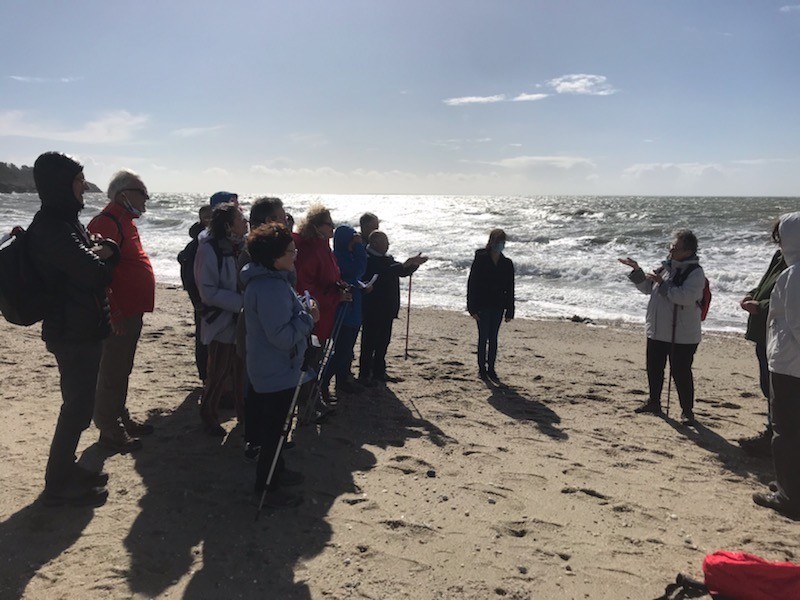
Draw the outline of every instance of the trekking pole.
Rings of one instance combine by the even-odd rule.
[[[261,512],[268,488],[273,478],[282,447],[289,433],[292,418],[302,384],[305,373],[301,368],[299,380],[295,388],[292,400],[284,422],[284,424],[268,474],[265,486],[262,492],[255,518],[256,522],[258,520]]]
[[[303,417],[303,419],[307,424],[313,418],[323,377],[334,351],[335,342],[341,329],[349,304],[346,304],[344,308],[340,311],[337,314],[331,334],[326,341],[323,349],[323,353],[316,379],[309,395],[309,400],[306,405]]]
[[[408,294],[407,311],[406,335],[405,344],[405,349],[404,360],[408,359],[409,336],[410,322],[411,299],[412,281],[413,274],[409,276]]]
[[[669,417],[670,399],[672,376],[672,364],[674,355],[676,323],[677,315],[677,304],[675,304],[673,309],[672,332],[671,344],[669,356],[668,390],[666,408],[666,416]]]

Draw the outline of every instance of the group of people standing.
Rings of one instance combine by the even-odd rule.
[[[348,225],[335,226],[330,211],[322,205],[312,205],[294,232],[280,198],[258,197],[250,207],[249,228],[235,194],[220,192],[212,196],[210,221],[179,256],[186,288],[194,305],[199,338],[196,354],[199,375],[206,378],[199,408],[206,433],[224,437],[227,433],[220,423],[219,410],[224,395],[232,397],[238,420],[244,424],[245,458],[257,463],[254,493],[263,496],[268,507],[295,506],[301,498],[282,489],[303,482],[303,475],[286,467],[281,453],[295,401],[310,405],[319,419],[328,414],[342,394],[355,393],[387,380],[386,359],[392,325],[399,308],[399,278],[410,275],[428,259],[420,254],[400,264],[388,254],[388,240],[376,216],[368,212],[360,219],[361,233]],[[351,370],[359,330],[362,334],[359,378],[355,378]],[[335,394],[329,386],[335,377]],[[190,236],[202,228],[194,225]]]
[[[292,407],[299,395],[325,413],[342,394],[356,393],[387,380],[386,353],[400,305],[399,280],[414,273],[428,258],[419,254],[401,263],[388,254],[389,241],[374,213],[363,214],[358,231],[347,225],[336,227],[327,207],[313,205],[296,231],[279,198],[265,197],[254,200],[247,223],[235,193],[219,192],[199,212],[199,221],[189,230],[193,240],[179,256],[182,278],[195,310],[197,370],[204,383],[199,414],[208,435],[226,436],[218,414],[225,396],[244,427],[245,457],[257,462],[255,489],[273,507],[296,505],[301,499],[280,489],[303,481],[302,474],[285,467],[281,454]],[[147,211],[148,191],[140,176],[126,169],[115,174],[108,185],[108,205],[84,228],[78,219],[87,187],[81,163],[63,154],[47,151],[36,160],[33,175],[42,204],[28,230],[29,255],[51,298],[42,324],[42,337],[59,366],[62,404],[48,458],[42,502],[46,505],[100,505],[107,500],[108,473],[85,470],[75,458],[78,441],[93,419],[100,432],[99,444],[114,452],[135,452],[154,427],[133,417],[126,407],[128,384],[145,314],[154,310],[155,277],[134,221]],[[800,447],[800,280],[794,268],[800,257],[800,212],[782,215],[772,233],[779,247],[759,284],[740,301],[749,316],[746,338],[755,342],[762,391],[769,404],[766,431],[739,443],[751,454],[772,454],[777,476],[769,491],[753,494],[755,503],[800,518],[800,473],[795,466]],[[708,284],[698,258],[698,240],[690,230],[677,231],[665,261],[647,274],[632,257],[619,260],[632,269],[629,278],[649,299],[646,316],[648,399],[636,412],[660,414],[664,372],[668,360],[686,426],[695,426],[692,364],[701,336],[701,321],[707,306]],[[468,278],[467,309],[478,325],[478,377],[499,384],[496,368],[499,326],[514,317],[514,265],[504,254],[506,233],[495,228],[485,247],[476,251]],[[358,379],[351,372],[359,330],[362,336]],[[335,377],[335,394],[328,388]]]

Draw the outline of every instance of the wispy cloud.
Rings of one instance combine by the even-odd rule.
[[[492,141],[492,138],[487,137],[483,138],[479,138],[465,139],[455,138],[440,140],[434,140],[427,143],[433,146],[445,148],[453,150],[459,150],[466,146],[474,146],[487,143]]]
[[[596,95],[603,96],[614,94],[618,91],[607,81],[607,77],[601,75],[583,74],[568,74],[552,79],[547,82],[557,93],[562,94]]]
[[[780,7],[779,11],[785,13],[796,12],[800,11],[800,4],[796,5],[785,5]]]
[[[537,101],[542,100],[550,96],[549,94],[543,93],[521,93],[512,99],[512,101],[517,102],[522,102]]]
[[[724,172],[724,168],[720,165],[715,163],[676,163],[667,162],[663,163],[641,163],[632,165],[623,170],[623,176],[629,178],[652,178],[666,175],[675,176],[689,176],[694,177],[705,176],[711,174]]]
[[[561,169],[571,169],[577,167],[585,167],[596,168],[595,163],[587,158],[571,156],[518,156],[485,163],[495,166],[516,170],[524,170],[543,167],[553,167]]]
[[[83,80],[83,77],[71,77],[49,78],[38,77],[30,76],[10,75],[9,78],[16,81],[24,83],[71,83]]]
[[[470,96],[451,98],[443,100],[443,103],[449,106],[459,106],[471,104],[488,104],[502,102],[506,99],[504,94],[498,94],[500,95],[484,96]]]
[[[201,172],[206,175],[210,175],[218,177],[226,177],[230,176],[230,172],[224,168],[218,167],[212,167],[205,170]]]
[[[170,135],[181,137],[195,137],[214,132],[219,130],[224,129],[225,125],[217,125],[213,126],[181,128],[172,131]]]
[[[798,158],[756,158],[752,159],[740,159],[731,161],[733,164],[744,165],[760,165],[779,164],[794,163],[798,162]]]
[[[142,128],[149,120],[148,115],[134,115],[124,110],[118,110],[105,113],[77,129],[68,129],[58,125],[33,120],[29,113],[22,111],[10,111],[0,112],[0,136],[14,136],[77,143],[100,144],[117,143],[130,141],[136,132]]]
[[[324,134],[316,133],[303,133],[300,132],[289,134],[288,139],[295,144],[313,148],[317,148],[325,146],[329,144],[329,141]]]

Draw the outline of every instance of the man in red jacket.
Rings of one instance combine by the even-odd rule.
[[[99,444],[115,452],[126,453],[140,449],[142,445],[139,436],[152,433],[153,426],[130,418],[126,405],[129,377],[132,371],[137,344],[142,330],[143,314],[154,310],[155,284],[154,273],[149,259],[143,248],[134,219],[139,218],[146,210],[146,203],[149,197],[146,187],[139,176],[131,171],[121,170],[112,177],[107,193],[110,203],[88,225],[89,232],[116,241],[120,248],[121,257],[108,292],[110,302],[112,334],[103,342],[103,353],[97,382],[96,401],[93,419],[100,432]]]

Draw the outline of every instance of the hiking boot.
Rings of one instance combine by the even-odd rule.
[[[124,454],[136,451],[142,449],[142,442],[137,438],[131,437],[122,427],[113,433],[107,432],[101,432],[99,439],[99,444],[105,448],[113,451],[117,453]]]
[[[282,487],[290,487],[300,485],[306,480],[304,476],[301,472],[292,470],[285,468],[278,473],[277,474],[277,484]]]
[[[778,485],[777,481],[770,481],[768,484],[768,489],[773,492],[777,492],[778,490]]]
[[[487,372],[488,378],[496,382],[499,382],[499,378],[496,372],[493,368],[491,368],[487,370]]]
[[[268,491],[264,497],[263,507],[276,509],[289,508],[293,508],[299,506],[303,501],[302,496],[279,490]],[[254,504],[258,507],[263,493],[257,491],[254,496]]]
[[[40,497],[42,505],[48,507],[68,506],[83,507],[99,507],[107,502],[108,492],[104,487],[87,487],[73,484],[62,489],[53,490],[45,488]]]
[[[758,492],[753,494],[752,498],[755,504],[764,507],[769,508],[785,516],[792,518],[796,518],[800,517],[800,509],[791,504],[787,498],[778,492]]]
[[[634,409],[634,412],[639,414],[646,413],[654,414],[658,415],[662,414],[662,411],[660,403],[652,401],[648,401],[648,402]]]
[[[103,471],[98,472],[89,470],[77,463],[73,463],[73,471],[72,480],[79,485],[83,485],[85,487],[92,487],[101,488],[106,486],[109,479],[109,475],[107,472]]]
[[[680,423],[685,426],[696,426],[697,423],[692,412],[683,412],[681,416]]]
[[[122,422],[126,432],[132,437],[138,437],[152,434],[154,431],[153,425],[134,419],[129,416],[123,416]]]
[[[248,463],[254,463],[258,462],[261,447],[254,445],[250,443],[247,443],[244,452],[244,461]]]

